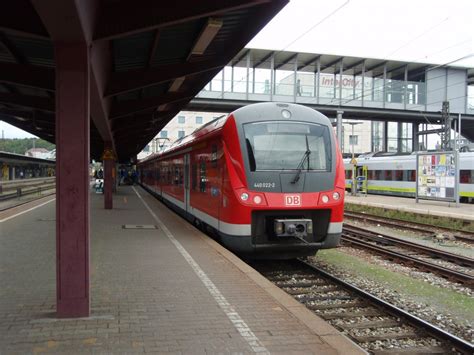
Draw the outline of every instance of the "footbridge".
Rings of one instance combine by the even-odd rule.
[[[393,60],[267,50],[244,48],[208,83],[188,105],[186,109],[198,111],[228,112],[253,102],[272,101],[292,102],[307,105],[324,113],[330,117],[335,117],[384,122],[411,123],[414,135],[427,124],[438,124],[442,118],[441,110],[443,102],[448,101],[453,127],[461,115],[461,125],[462,135],[474,141],[474,69],[452,65],[437,65],[425,63],[396,61]]]

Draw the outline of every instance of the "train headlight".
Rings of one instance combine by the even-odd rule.
[[[282,222],[275,222],[274,225],[274,229],[276,234],[278,235],[283,234],[284,230],[284,223]]]
[[[286,119],[290,119],[291,117],[292,116],[290,111],[285,109],[281,111],[282,117]]]
[[[245,193],[245,192],[240,195],[241,200],[246,201],[247,201],[249,197],[248,193]]]
[[[312,221],[309,221],[306,226],[306,230],[308,234],[312,234],[313,232],[313,228]]]
[[[254,196],[253,201],[255,204],[260,204],[262,202],[262,198],[261,197],[257,195],[258,196]]]
[[[327,195],[323,195],[321,199],[323,203],[328,203],[329,201],[329,197]]]
[[[337,201],[338,199],[339,201],[340,195],[338,192],[334,192],[333,195],[333,199]]]

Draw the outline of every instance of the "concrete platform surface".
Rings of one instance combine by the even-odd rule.
[[[445,217],[456,218],[474,221],[474,204],[467,204],[463,203],[457,208],[455,203],[429,200],[420,200],[417,204],[415,198],[395,197],[391,196],[373,195],[352,196],[346,193],[345,202],[363,205],[392,209],[396,209],[402,211],[439,216]]]
[[[43,201],[37,207],[19,215],[0,215],[0,354],[66,353],[71,354],[93,353],[98,354],[172,353],[201,354],[225,353],[332,354],[355,354],[364,352],[349,340],[232,254],[169,210],[139,187],[120,187],[114,198],[114,210],[103,210],[103,195],[91,194],[91,317],[83,319],[55,319],[55,203]],[[123,225],[156,225],[157,229],[124,229]]]

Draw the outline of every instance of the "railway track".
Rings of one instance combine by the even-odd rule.
[[[15,193],[2,195],[0,198],[0,212],[29,203],[42,198],[56,194],[55,193],[55,184],[40,184],[30,188],[20,194]]]
[[[454,235],[456,239],[468,243],[474,243],[474,233],[459,229],[454,229],[443,227],[435,226],[418,222],[406,221],[401,219],[391,218],[386,218],[370,214],[345,211],[344,216],[351,219],[363,221],[381,225],[396,228],[401,228],[414,231],[418,233],[427,234],[432,235],[441,232],[449,233]]]
[[[461,283],[469,288],[474,289],[474,276],[472,272],[474,268],[474,259],[463,256],[450,253],[393,237],[354,226],[345,224],[343,230],[342,238],[343,244],[347,244],[359,248],[382,255],[387,258],[422,270],[428,272],[434,273],[447,279]]]
[[[302,260],[267,262],[256,262],[252,266],[282,289],[291,295],[301,303],[351,338],[364,349],[375,355],[402,354],[444,354],[460,352],[466,354],[474,354],[474,346],[470,343],[431,324],[397,307]]]

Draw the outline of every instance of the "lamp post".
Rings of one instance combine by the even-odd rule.
[[[359,124],[363,124],[363,122],[359,122],[355,121],[357,122],[343,122],[352,126],[351,130],[352,134],[350,137],[350,141],[352,157],[351,161],[352,169],[352,182],[351,195],[355,196],[357,192],[356,170],[357,162],[355,159],[354,144],[354,126]]]

